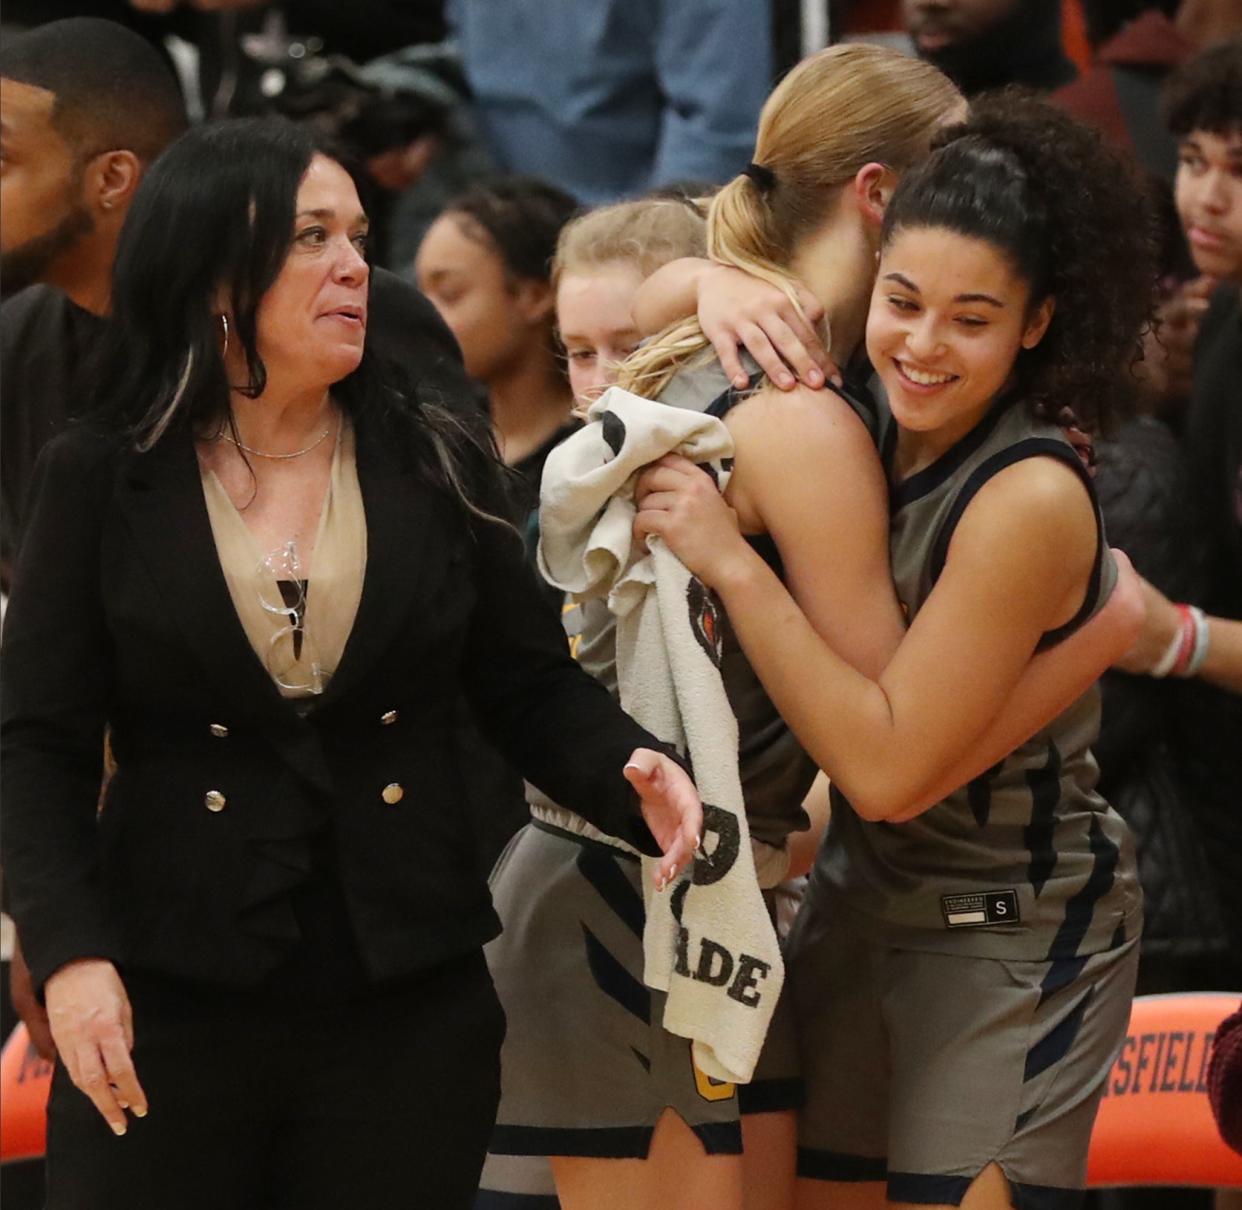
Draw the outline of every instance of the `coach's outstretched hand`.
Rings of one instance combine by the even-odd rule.
[[[668,757],[652,750],[639,748],[634,751],[624,769],[624,775],[639,795],[644,819],[663,852],[656,876],[657,889],[661,890],[690,862],[699,843],[702,824],[702,805],[692,780],[681,767]]]

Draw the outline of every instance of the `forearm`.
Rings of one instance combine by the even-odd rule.
[[[1001,713],[992,721],[982,736],[922,797],[915,813],[931,806],[996,764],[1031,738],[1087,691],[1130,646],[1141,622],[1141,603],[1136,592],[1127,595],[1115,591],[1108,605],[1089,622],[1052,649],[1036,655],[1026,667]]]
[[[707,259],[686,257],[672,261],[660,268],[640,285],[633,304],[633,317],[638,330],[645,335],[652,335],[675,323],[694,315],[698,304],[699,288],[704,274],[712,265]]]
[[[1207,620],[1210,638],[1207,654],[1198,673],[1200,677],[1235,693],[1242,693],[1242,622],[1210,616]]]
[[[743,650],[777,708],[809,754],[865,817],[882,817],[908,802],[923,787],[911,763],[898,759],[902,737],[888,696],[881,683],[868,678],[835,653],[817,634],[773,571],[756,555],[743,548],[734,572],[718,582],[718,591]]]

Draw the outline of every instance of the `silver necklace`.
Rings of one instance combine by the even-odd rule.
[[[314,450],[325,441],[332,431],[333,427],[329,426],[309,445],[299,450],[286,453],[274,453],[262,451],[245,444],[227,432],[221,432],[218,438],[223,438],[247,453],[270,460],[288,460],[300,457]]]

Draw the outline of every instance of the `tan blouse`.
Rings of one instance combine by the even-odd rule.
[[[204,469],[202,476],[204,494],[217,551],[233,603],[251,645],[285,698],[304,698],[323,692],[337,667],[355,619],[362,590],[366,561],[366,520],[356,468],[354,436],[351,426],[343,420],[309,567],[291,542],[275,551],[263,552],[213,470]]]

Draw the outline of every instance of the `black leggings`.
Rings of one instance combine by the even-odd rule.
[[[57,1068],[49,1105],[48,1210],[341,1210],[353,1206],[465,1210],[472,1201],[498,1102],[500,1045],[505,1021],[480,952],[438,967],[412,985],[352,1003],[330,1006],[248,1001],[245,993],[200,995],[160,980],[127,979],[135,1015],[135,1066],[151,1107],[147,1119],[131,1120],[127,1135],[117,1139],[92,1105]]]

